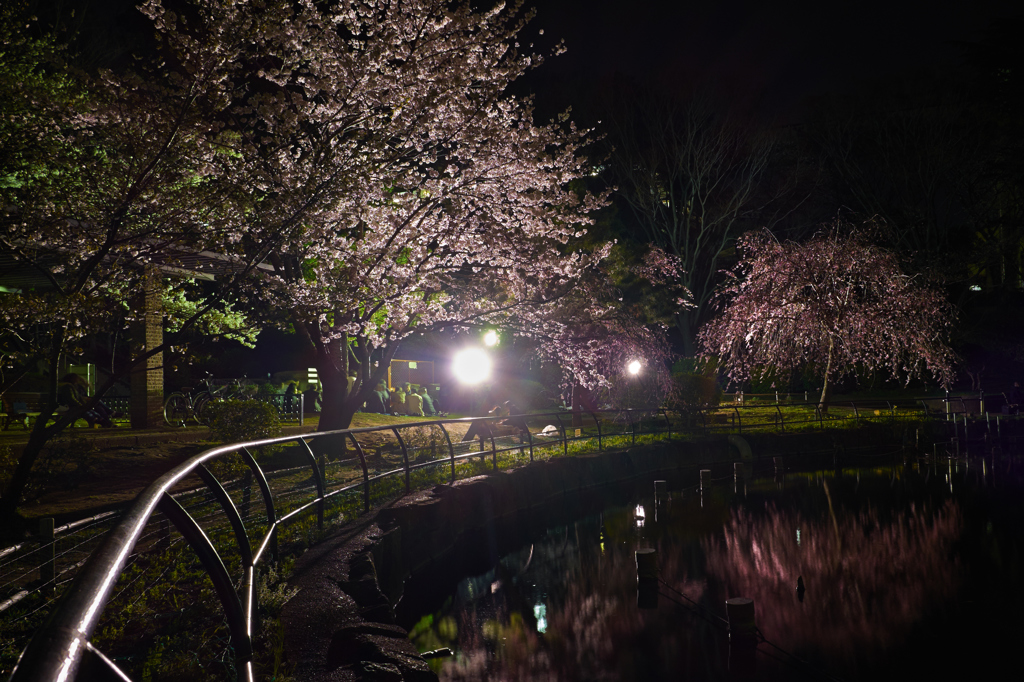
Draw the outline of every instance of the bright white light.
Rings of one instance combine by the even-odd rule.
[[[484,381],[490,376],[491,368],[491,361],[487,354],[480,348],[470,348],[461,351],[454,356],[452,370],[457,380],[464,384],[478,384]]]
[[[537,631],[542,634],[546,632],[547,627],[546,610],[546,604],[538,604],[534,606],[534,615],[537,622]]]
[[[635,376],[635,375],[639,374],[642,364],[637,360],[632,360],[627,367],[630,374]]]
[[[484,344],[489,347],[495,346],[498,342],[499,338],[497,332],[492,329],[486,332],[483,338]]]

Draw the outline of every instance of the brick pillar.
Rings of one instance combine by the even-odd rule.
[[[151,428],[163,425],[163,360],[162,353],[158,353],[148,359],[144,366],[140,365],[131,375],[131,391],[130,416],[132,428]],[[131,333],[131,344],[133,355],[141,354],[163,343],[163,315],[159,274],[150,274],[144,281],[144,293],[137,298],[136,311],[139,319],[133,323]]]

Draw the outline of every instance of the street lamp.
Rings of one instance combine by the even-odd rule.
[[[479,384],[489,378],[491,371],[491,361],[488,355],[482,348],[468,348],[459,352],[454,356],[452,366],[453,374],[460,383],[471,385]]]
[[[633,360],[628,364],[627,369],[630,374],[634,376],[639,374],[642,366],[639,360]]]
[[[499,339],[498,333],[494,329],[490,329],[484,334],[483,339],[484,344],[489,347],[493,347],[498,343]]]

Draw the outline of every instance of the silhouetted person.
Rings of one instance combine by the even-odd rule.
[[[425,386],[421,390],[420,396],[422,404],[422,409],[425,416],[434,416],[436,412],[433,401],[428,392]]]
[[[73,373],[68,373],[59,381],[57,391],[57,401],[59,405],[72,409],[84,407],[88,400],[88,386],[82,377]],[[112,412],[102,401],[98,401],[91,409],[85,411],[83,415],[91,427],[97,423],[106,428],[111,428],[115,425],[111,421]]]
[[[406,415],[411,416],[424,416],[422,397],[413,390],[410,390],[406,398]]]

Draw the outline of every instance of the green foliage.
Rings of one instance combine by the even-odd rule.
[[[215,306],[198,319],[194,327],[195,331],[207,336],[215,336],[234,340],[249,348],[254,348],[260,329],[249,322],[245,314],[234,309],[231,304],[226,302],[219,306]],[[181,282],[175,282],[173,287],[167,285],[162,294],[162,303],[166,316],[168,331],[175,332],[180,330],[182,322],[190,319],[208,303],[199,295],[189,296]]]
[[[260,573],[257,583],[257,602],[260,608],[267,614],[273,617],[279,616],[285,604],[298,593],[299,589],[294,587],[290,588],[276,566],[271,563],[265,572]]]
[[[684,358],[675,364],[672,369],[672,389],[667,402],[670,409],[685,413],[705,410],[715,407],[720,403],[723,392],[716,379],[717,367],[713,361]]]
[[[210,426],[213,439],[222,443],[231,443],[276,437],[282,431],[277,409],[269,403],[253,399],[237,400],[233,399],[211,403],[207,409],[210,416]]]
[[[76,488],[81,477],[88,474],[92,465],[93,447],[89,441],[83,438],[65,434],[53,440],[42,453],[33,466],[30,479],[24,494],[24,501],[33,500],[49,490],[58,489],[70,490]],[[0,446],[0,489],[5,488],[19,462],[9,445]]]

